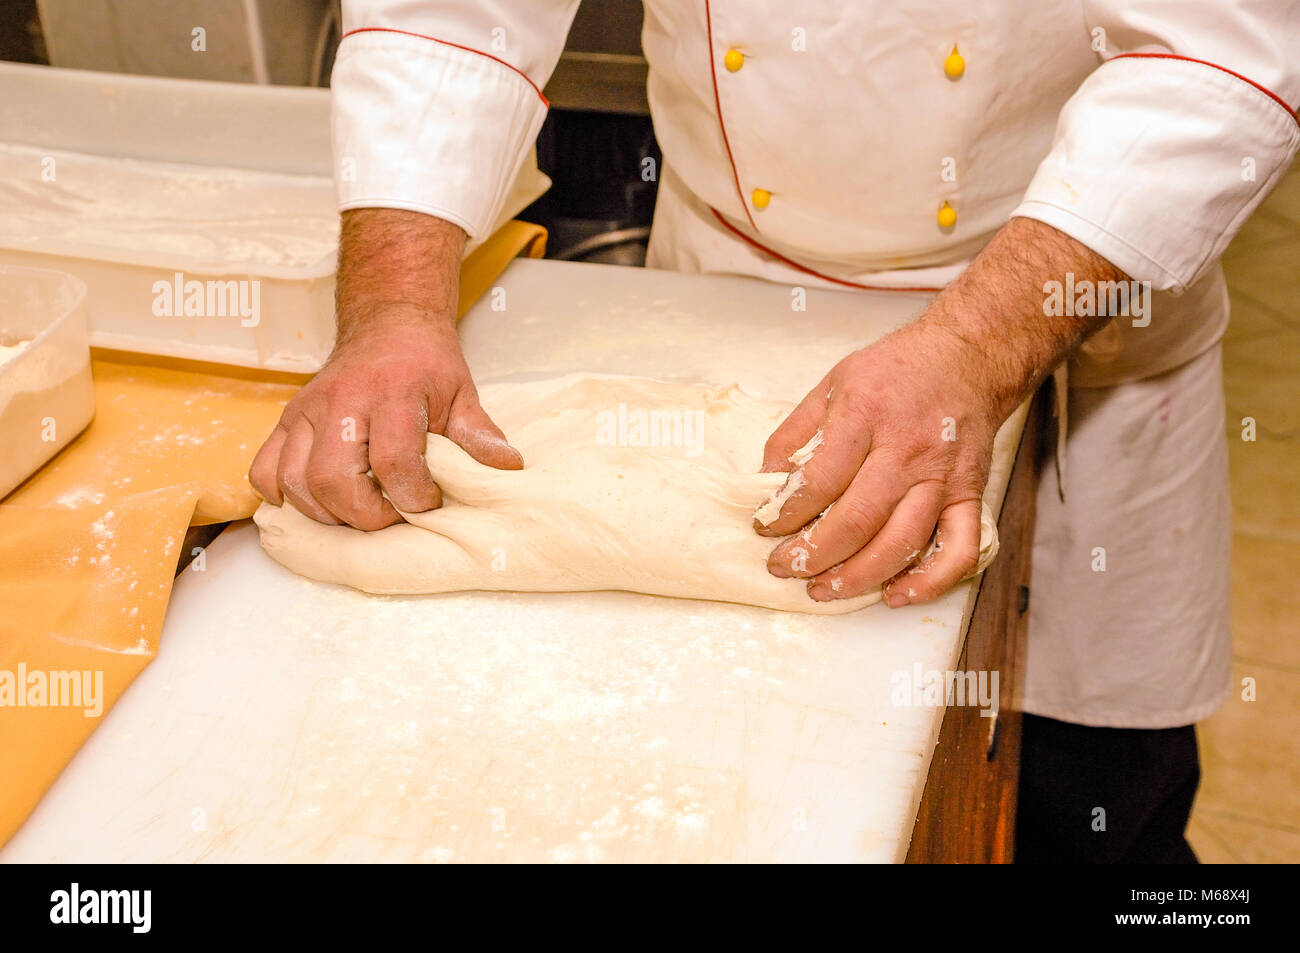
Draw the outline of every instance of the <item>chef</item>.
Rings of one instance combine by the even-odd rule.
[[[975,565],[980,503],[998,425],[1056,370],[1061,445],[1038,487],[1017,852],[1019,860],[1195,862],[1183,833],[1200,772],[1193,726],[1229,695],[1229,515],[1220,352],[1229,306],[1219,259],[1235,232],[1283,174],[1300,144],[1300,4],[1278,0],[1040,0],[786,3],[726,0],[647,0],[644,36],[652,113],[665,161],[648,255],[649,267],[750,275],[795,286],[938,292],[916,322],[839,361],[767,441],[764,467],[789,470],[788,456],[820,431],[823,440],[775,522],[754,529],[777,538],[767,568],[777,576],[805,578],[811,599],[842,599],[883,584],[889,607],[935,599]],[[394,507],[421,512],[441,503],[422,458],[425,432],[444,433],[486,465],[518,469],[524,462],[481,408],[456,337],[457,272],[466,245],[485,239],[547,111],[543,88],[561,52],[575,0],[344,0],[345,31],[333,73],[334,143],[342,224],[335,351],[318,376],[291,401],[249,473],[259,493],[323,521],[373,530],[400,520]],[[922,566],[915,561],[933,535],[944,545]],[[358,439],[342,440],[341,419],[356,420]]]

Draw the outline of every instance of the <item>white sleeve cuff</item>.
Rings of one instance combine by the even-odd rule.
[[[1233,236],[1285,171],[1300,144],[1300,124],[1289,108],[1249,81],[1213,65],[1172,57],[1120,56],[1108,62],[1090,76],[1062,110],[1052,149],[1039,167],[1020,206],[1011,214],[1044,221],[1093,249],[1136,280],[1150,281],[1154,289],[1180,293],[1219,258]]]
[[[332,78],[332,119],[334,158],[340,210],[365,207],[399,208],[427,213],[457,224],[474,240],[485,238],[499,213],[520,166],[531,149],[546,114],[546,103],[539,90],[521,73],[492,56],[433,39],[390,31],[367,31],[348,35],[340,46]]]

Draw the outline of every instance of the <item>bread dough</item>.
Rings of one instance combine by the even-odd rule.
[[[676,597],[725,601],[818,614],[847,613],[880,601],[879,589],[855,598],[822,603],[807,596],[805,580],[774,578],[765,567],[775,540],[758,536],[751,527],[756,511],[781,491],[788,474],[758,472],[766,439],[791,409],[791,404],[755,398],[734,385],[719,387],[634,378],[575,376],[538,382],[486,385],[480,394],[484,406],[526,459],[523,471],[498,471],[480,464],[444,436],[429,434],[426,460],[445,500],[440,510],[404,515],[408,522],[373,532],[317,523],[289,506],[262,504],[255,516],[265,552],[298,574],[375,593],[427,593],[472,590],[556,591],[627,590]],[[985,508],[981,542],[981,570],[996,550],[996,529]],[[799,454],[805,461],[815,450],[814,441]]]

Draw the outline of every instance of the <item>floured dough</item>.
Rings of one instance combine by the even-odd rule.
[[[678,597],[726,601],[819,614],[841,614],[878,602],[880,591],[822,604],[807,596],[804,580],[773,577],[765,562],[776,541],[752,530],[754,513],[782,489],[787,473],[758,473],[765,441],[791,408],[788,404],[754,398],[737,387],[715,387],[633,378],[576,376],[539,382],[486,385],[481,390],[482,404],[525,457],[525,470],[501,472],[480,464],[444,436],[428,435],[427,462],[445,500],[440,510],[404,515],[409,522],[369,533],[349,527],[321,525],[291,508],[263,503],[255,516],[265,551],[299,575],[378,593],[425,593],[467,590],[576,591],[616,589]],[[996,530],[986,509],[981,538],[981,569],[996,551]]]

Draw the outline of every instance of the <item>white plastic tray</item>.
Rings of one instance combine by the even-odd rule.
[[[338,224],[330,175],[329,91],[166,79],[0,63],[0,184],[0,262],[66,271],[86,282],[92,346],[286,371],[315,371],[333,343],[333,276]],[[164,300],[162,283],[175,288],[179,271],[183,294],[191,280],[203,287],[203,314],[186,314],[184,303]],[[231,290],[258,304],[255,317],[221,307]]]
[[[334,340],[333,300],[338,221],[331,169],[328,90],[166,79],[0,63],[0,263],[67,271],[86,282],[92,346],[281,371],[313,372],[328,355]],[[503,211],[503,222],[541,194],[550,183],[527,162]]]

